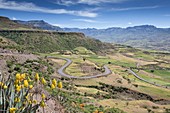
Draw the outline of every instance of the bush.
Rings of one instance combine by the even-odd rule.
[[[170,109],[166,108],[165,109],[165,113],[170,113]]]
[[[152,106],[153,109],[158,109],[160,107],[158,106]]]
[[[150,70],[151,73],[154,73],[154,70]]]
[[[29,75],[24,73],[22,74],[17,73],[16,76],[10,76],[6,79],[2,77],[4,76],[0,76],[0,112],[11,113],[35,113],[38,108],[41,107],[44,109],[45,105],[46,107],[45,102],[47,101],[45,96],[41,91],[37,90],[33,91],[32,89],[40,89],[40,90],[47,85],[47,84],[46,80],[42,77],[43,78],[40,78],[38,73],[36,73],[35,78],[31,80]],[[59,82],[58,87],[61,88],[62,88],[62,84],[63,83]],[[35,98],[35,95],[37,98],[37,94],[40,95],[41,95],[41,99]],[[53,90],[57,85],[52,83],[54,87],[53,86]],[[54,79],[53,81],[56,83],[57,83]]]

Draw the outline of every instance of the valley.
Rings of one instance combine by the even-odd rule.
[[[165,112],[165,108],[169,108],[170,100],[169,80],[163,78],[169,76],[169,74],[163,75],[165,74],[158,74],[158,71],[164,71],[164,73],[169,73],[169,69],[162,69],[156,70],[158,69],[148,66],[153,64],[156,68],[160,63],[158,57],[152,56],[153,54],[148,55],[144,54],[142,56],[143,51],[139,50],[135,53],[129,52],[123,54],[130,54],[133,56],[128,57],[118,52],[113,54],[112,52],[108,55],[102,56],[86,54],[77,54],[79,55],[74,54],[70,55],[50,54],[54,57],[61,58],[68,58],[72,60],[72,64],[64,68],[66,68],[64,72],[69,74],[75,76],[75,78],[65,77],[63,78],[68,78],[75,83],[75,86],[79,93],[82,94],[88,98],[93,99],[95,103],[103,106],[114,107],[124,110],[127,112],[137,112],[141,113],[150,110],[154,112]],[[95,70],[95,67],[101,67],[106,64],[111,71],[112,69],[112,74],[107,75],[103,77],[98,77],[90,79],[86,78],[82,79],[81,76],[88,76],[87,72],[88,71],[84,71],[80,65],[85,63],[96,64],[93,67],[88,73],[92,73],[91,71]],[[135,68],[131,70],[133,70],[143,79],[145,79],[154,84],[147,83],[137,78],[127,70],[130,68]],[[134,54],[141,57],[146,56],[151,58],[147,58],[149,59],[136,57],[136,59]],[[61,60],[55,61],[55,63],[61,63]],[[138,69],[136,66],[140,61],[140,67],[138,64]],[[128,66],[127,63],[127,59],[132,59],[128,61]],[[161,85],[161,87],[155,85],[157,84]],[[84,62],[83,58],[87,58]],[[154,69],[154,72],[150,71]],[[56,76],[60,77],[60,74]],[[165,59],[168,61],[170,59]],[[148,107],[145,107],[145,103],[146,105]],[[65,62],[65,60],[62,61]]]
[[[29,109],[35,112],[46,113],[50,112],[59,113],[170,113],[170,53],[165,51],[147,50],[140,49],[129,46],[118,44],[114,44],[103,42],[99,40],[88,37],[82,33],[74,32],[62,32],[43,30],[28,26],[24,26],[13,22],[12,27],[10,26],[2,27],[0,31],[0,92],[0,100],[0,110],[9,110],[11,106],[17,108],[17,113],[28,112]],[[5,19],[6,24],[12,22],[8,19]],[[7,109],[3,107],[9,104],[12,105],[7,107]],[[26,95],[26,94],[29,93],[30,99]],[[7,97],[3,96],[6,92]],[[28,89],[28,84],[30,85]]]

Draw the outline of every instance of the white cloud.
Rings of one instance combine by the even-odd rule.
[[[74,2],[70,0],[65,1],[67,0],[56,0],[54,3],[61,5],[66,5],[66,6],[74,4],[78,3],[76,2]]]
[[[12,20],[18,20],[14,17],[12,17]]]
[[[97,15],[98,14],[93,12],[87,11],[80,11],[82,10],[78,11],[74,10],[58,9],[50,9],[42,7],[36,6],[36,5],[32,3],[22,2],[21,3],[13,1],[0,0],[0,9],[4,9],[17,10],[21,11],[36,12],[48,13],[55,14],[67,14],[79,16],[88,17],[96,17]]]
[[[74,19],[71,21],[76,21],[89,23],[96,23],[105,24],[109,22],[102,21],[98,21],[90,19],[86,19],[80,18],[78,19]]]
[[[160,7],[158,6],[148,6],[146,7],[135,7],[121,8],[113,8],[110,10],[115,11],[124,11],[131,10],[135,10],[148,9],[154,9]]]
[[[73,21],[78,21],[91,23],[99,23],[97,21],[89,19],[73,19]]]
[[[130,1],[128,0],[57,0],[56,3],[56,4],[65,5],[71,5],[75,4],[73,5],[78,4],[83,4],[94,5],[98,5],[104,3],[121,3],[126,1]]]
[[[59,24],[52,24],[50,25],[57,26],[61,27],[63,25]]]
[[[79,0],[78,3],[82,3],[86,4],[93,5],[104,3],[120,3],[128,0]]]

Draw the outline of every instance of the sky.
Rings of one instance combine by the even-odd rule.
[[[5,16],[11,19],[16,20],[26,20],[24,21],[33,20],[43,20],[51,24],[56,26],[73,28],[73,27],[84,28],[96,28],[100,29],[112,27],[123,27],[123,28],[131,26],[144,25],[153,25],[157,27],[164,28],[170,28],[170,0],[0,0],[0,16]]]

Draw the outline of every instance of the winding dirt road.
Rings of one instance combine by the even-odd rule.
[[[106,76],[112,73],[110,69],[105,65],[104,66],[105,72],[101,73],[102,74],[92,75],[79,77],[73,76],[65,73],[64,71],[72,62],[70,59],[66,58],[57,58],[58,59],[66,60],[67,61],[60,69],[59,68],[57,72],[62,76],[64,77],[76,79],[88,79],[101,77]],[[57,59],[55,58],[57,57],[47,57],[50,58]]]
[[[137,78],[140,80],[153,85],[158,87],[167,88],[165,89],[170,89],[169,87],[164,86],[150,82],[144,79],[139,76],[133,71],[130,69],[126,69]]]

